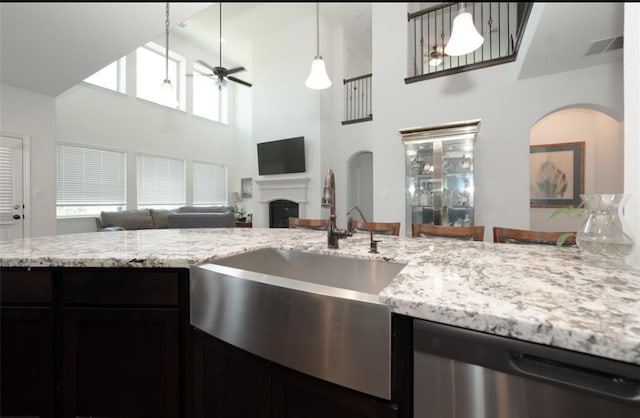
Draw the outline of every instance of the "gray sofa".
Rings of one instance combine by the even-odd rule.
[[[235,227],[235,215],[231,206],[184,206],[174,210],[152,209],[141,209],[122,211],[103,211],[96,219],[98,231],[175,228],[210,228]]]

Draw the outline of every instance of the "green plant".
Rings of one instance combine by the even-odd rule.
[[[584,201],[577,206],[566,206],[558,208],[553,211],[549,217],[549,219],[553,218],[557,216],[565,214],[565,215],[577,218],[581,218],[586,215],[587,211],[584,207]],[[571,232],[567,232],[560,235],[556,241],[556,245],[559,247],[562,247],[565,241],[570,237],[576,237],[577,233]]]

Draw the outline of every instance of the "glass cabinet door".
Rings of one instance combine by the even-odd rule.
[[[443,199],[442,203],[443,209],[443,219],[442,224],[452,226],[468,226],[473,225],[474,191],[473,164],[473,144],[472,139],[464,139],[445,142],[443,145]]]
[[[411,228],[413,223],[453,226],[474,226],[474,201],[475,197],[474,180],[474,142],[480,120],[475,120],[430,128],[414,128],[402,130],[405,153],[405,170],[406,235],[411,236]]]

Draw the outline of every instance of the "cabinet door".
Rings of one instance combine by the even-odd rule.
[[[273,371],[273,417],[338,418],[389,418],[398,417],[397,408],[395,404],[364,394],[282,367],[274,366]]]
[[[96,416],[100,417],[173,418],[180,416],[180,367],[178,313],[177,309],[65,308],[63,312],[63,367],[62,376],[64,417],[83,417]]]
[[[271,417],[271,367],[269,362],[252,354],[229,345],[215,338],[194,329],[192,334],[193,350],[193,374],[194,380],[193,389],[194,409],[195,417],[202,418],[248,418]]]
[[[0,414],[6,416],[52,417],[53,386],[52,381],[53,348],[52,339],[53,334],[51,308],[2,308],[0,314],[1,367]]]

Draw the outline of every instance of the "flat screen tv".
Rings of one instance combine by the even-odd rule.
[[[266,175],[296,173],[306,172],[305,159],[304,137],[296,137],[273,141],[257,143],[257,151],[259,171],[259,175]]]

